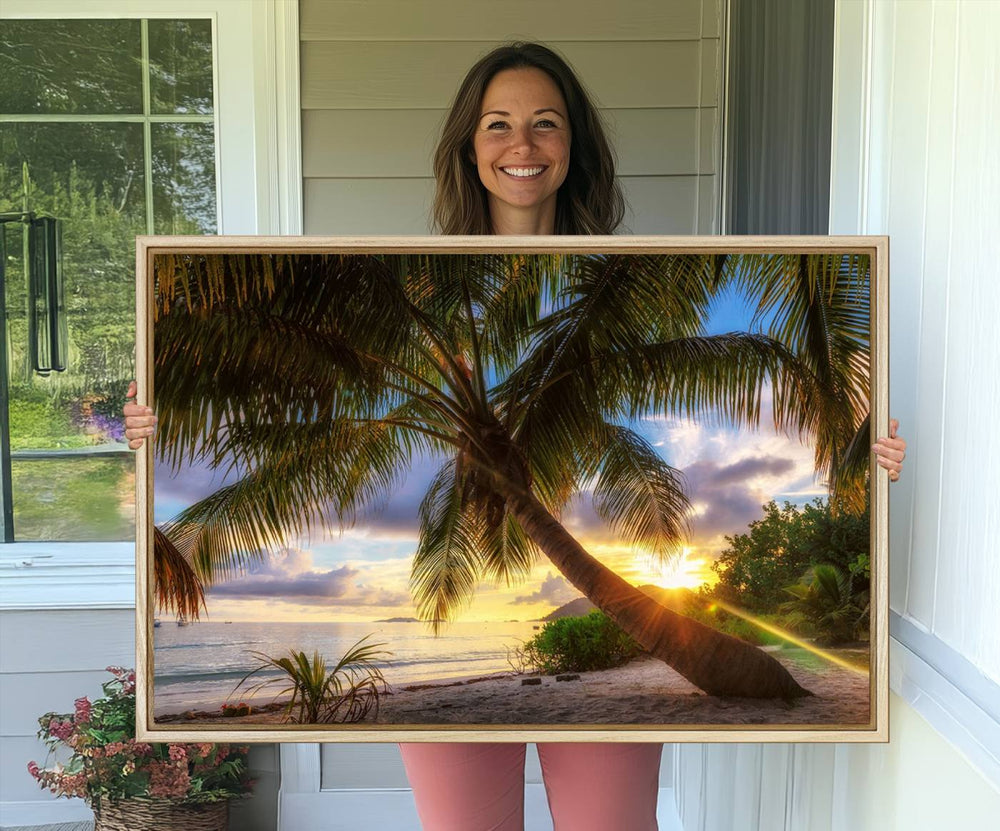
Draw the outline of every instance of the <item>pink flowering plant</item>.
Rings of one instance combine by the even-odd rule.
[[[66,756],[65,749],[70,751],[69,759],[44,768],[33,761],[28,763],[28,770],[41,786],[58,796],[81,797],[98,810],[105,799],[113,805],[123,799],[167,798],[190,804],[220,801],[249,795],[253,784],[248,775],[247,748],[215,743],[144,743],[135,740],[135,672],[119,667],[107,667],[114,678],[102,685],[106,697],[91,701],[85,697],[77,699],[73,714],[47,713],[39,718],[39,736],[49,748],[48,766],[57,755]]]

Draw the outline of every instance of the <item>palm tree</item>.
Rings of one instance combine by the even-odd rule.
[[[661,606],[590,555],[559,521],[560,512],[579,491],[592,488],[595,508],[620,536],[667,559],[677,551],[689,507],[680,477],[628,423],[651,413],[702,414],[708,409],[727,422],[756,425],[764,386],[771,384],[777,427],[814,428],[811,410],[820,399],[814,372],[778,339],[746,332],[704,337],[699,329],[723,270],[714,257],[687,255],[531,256],[478,254],[470,255],[158,256],[155,377],[160,421],[157,450],[174,465],[198,460],[239,473],[239,478],[183,512],[162,529],[207,583],[238,572],[298,531],[319,521],[350,523],[359,509],[385,496],[415,457],[431,455],[443,461],[420,506],[420,534],[410,582],[422,617],[437,624],[459,613],[483,578],[511,583],[526,576],[540,551],[577,588],[648,650],[709,694],[791,698],[807,694],[779,663],[758,649]]]
[[[768,255],[743,255],[719,266],[723,285],[735,285],[757,306],[754,321],[793,352],[810,378],[811,400],[804,402],[797,414],[797,429],[814,437],[816,471],[826,475],[835,507],[857,513],[867,510],[867,475],[871,457],[870,404],[870,258],[864,254],[802,254]]]

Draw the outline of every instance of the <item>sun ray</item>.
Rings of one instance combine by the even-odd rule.
[[[806,650],[830,662],[864,676],[869,676],[869,671],[849,662],[842,658],[830,652],[801,639],[789,632],[764,621],[736,607],[716,599],[709,608],[718,607],[729,613],[741,618],[766,631],[779,637],[788,642]]]

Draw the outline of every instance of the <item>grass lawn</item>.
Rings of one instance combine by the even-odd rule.
[[[20,460],[12,462],[15,536],[18,541],[47,540],[73,541],[112,540],[134,539],[134,457],[129,454],[103,457],[58,458],[39,460]]]

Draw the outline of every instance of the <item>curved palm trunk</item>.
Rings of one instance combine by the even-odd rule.
[[[666,608],[627,582],[588,553],[532,494],[507,490],[505,494],[510,508],[527,533],[569,581],[646,649],[701,689],[712,695],[791,699],[812,694],[798,684],[781,664],[760,649]]]

